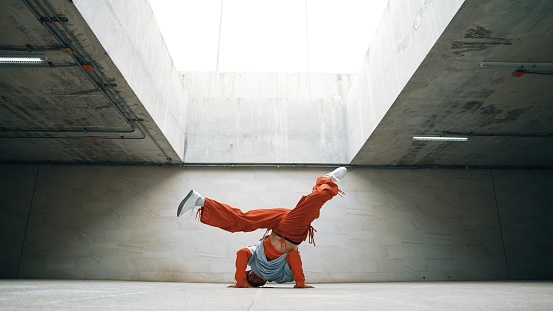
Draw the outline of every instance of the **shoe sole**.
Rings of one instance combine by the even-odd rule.
[[[193,192],[193,190],[190,190],[189,192],[181,202],[179,205],[177,212],[177,216],[178,218],[181,214],[181,212],[187,200],[192,196]]]
[[[345,176],[347,174],[347,170],[346,168],[344,172],[344,170],[340,170],[337,172],[335,173],[342,173],[342,174],[339,178],[337,175],[333,174],[334,172],[334,171],[329,174],[332,175],[338,182],[342,180]],[[338,167],[335,171],[339,169]]]

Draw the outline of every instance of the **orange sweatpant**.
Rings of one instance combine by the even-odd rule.
[[[261,228],[274,230],[273,232],[293,243],[298,244],[306,240],[310,227],[311,222],[319,217],[321,208],[325,202],[338,194],[338,186],[327,177],[318,177],[311,193],[301,198],[294,209],[282,208],[257,209],[244,212],[227,204],[221,203],[209,198],[205,198],[205,203],[201,210],[200,221],[205,224],[223,229],[230,232],[249,232]]]

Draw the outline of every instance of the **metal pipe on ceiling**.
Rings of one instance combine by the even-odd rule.
[[[283,164],[269,163],[167,163],[163,164],[153,163],[144,163],[138,164],[134,162],[130,163],[120,162],[111,162],[107,161],[101,163],[97,162],[83,163],[42,161],[38,162],[14,161],[0,161],[0,164],[25,165],[39,165],[62,166],[98,166],[125,167],[129,166],[138,167],[172,167],[195,168],[223,168],[230,169],[251,168],[294,169],[317,169],[322,168],[327,169],[332,169],[342,166],[352,170],[357,169],[371,169],[394,170],[420,170],[424,169],[441,170],[480,170],[484,169],[519,170],[552,170],[553,166],[484,166],[450,165],[401,165],[397,166],[377,165],[363,165],[331,163],[327,164],[315,164],[287,163]]]
[[[90,132],[94,134],[88,134],[87,135],[88,131],[66,130],[55,130],[57,131],[49,130],[11,130],[5,131],[0,129],[0,133],[6,132],[11,133],[15,132],[20,133],[33,133],[38,135],[24,135],[4,136],[0,136],[0,139],[11,139],[26,138],[47,139],[59,138],[70,139],[76,139],[89,138],[94,140],[101,139],[130,139],[132,140],[137,139],[141,140],[146,138],[146,135],[134,136],[127,136],[123,135],[121,131],[106,131],[98,132],[100,131]],[[59,134],[56,136],[37,136],[40,134],[47,134],[54,135]],[[112,136],[115,134],[120,134],[116,136]]]
[[[28,44],[26,48],[8,47],[4,46],[0,46],[0,51],[5,51],[24,52],[30,53],[33,52],[48,52],[59,51],[61,52],[60,48],[44,48],[46,47],[34,48]]]
[[[129,109],[121,102],[112,99],[113,94],[107,94],[102,87],[97,86],[109,84],[109,81],[100,73],[98,72],[94,65],[94,70],[90,71],[84,69],[83,65],[87,64],[92,65],[94,62],[63,23],[54,11],[47,2],[46,0],[41,0],[46,7],[50,10],[50,14],[54,19],[48,17],[44,18],[39,18],[39,20],[50,19],[50,23],[41,23],[53,34],[58,31],[58,33],[54,35],[60,42],[63,46],[70,47],[73,51],[71,56],[79,65],[81,70],[89,79],[92,83],[108,100],[115,108],[128,125],[130,129],[124,132],[133,132],[135,129],[134,125],[129,120],[137,119],[128,114]],[[72,44],[61,37],[63,36],[56,27],[52,27],[52,25],[60,25],[66,35],[74,43]],[[35,4],[41,9],[46,16],[48,16],[47,12],[39,5],[37,0],[34,0]],[[92,74],[94,74],[99,82],[93,79]],[[83,62],[80,58],[81,58],[85,61]],[[22,1],[27,2],[27,0]]]
[[[504,137],[527,138],[553,138],[553,133],[497,133],[481,133],[469,132],[465,133],[457,132],[442,132],[441,136],[456,135],[466,136],[473,137]]]
[[[110,90],[109,94],[114,98],[109,97],[107,92],[97,85],[101,84],[104,85],[109,85],[110,83],[105,76],[95,69],[92,73],[100,80],[100,83],[95,83],[90,74],[90,72],[85,70],[83,66],[81,66],[81,70],[102,93],[116,108],[122,114],[128,115],[127,123],[130,125],[133,131],[135,128],[133,124],[135,121],[138,126],[136,127],[141,133],[144,139],[147,135],[163,154],[168,161],[172,160],[161,147],[156,140],[152,138],[149,132],[146,128],[140,121],[141,121],[136,115],[124,102],[118,93],[113,91],[111,87],[106,90]],[[90,56],[86,52],[79,43],[78,41],[67,28],[63,22],[59,22],[64,31],[74,43],[74,45],[66,44],[66,46],[72,47],[74,53],[70,54],[78,61],[75,55],[75,46],[80,52],[80,53],[88,63],[92,64],[94,63]],[[62,21],[61,20],[46,0],[41,0],[50,11],[51,15],[58,21]],[[36,4],[38,0],[34,0]]]
[[[107,89],[110,90],[110,94],[115,98],[115,101],[111,100],[103,90],[102,88],[98,87],[98,82],[94,85],[114,104],[119,103],[122,110],[121,112],[125,112],[131,117],[127,120],[132,124],[128,124],[134,129],[135,128],[132,123],[136,123],[138,129],[144,137],[148,136],[169,162],[172,160],[155,139],[150,134],[146,127],[141,122],[142,120],[137,117],[133,110],[129,108],[121,97],[117,92],[113,91],[111,87]],[[94,63],[90,56],[86,52],[79,43],[78,41],[67,28],[63,22],[58,23],[61,25],[65,32],[73,41],[76,47],[80,50],[82,55],[88,60],[90,64]],[[108,79],[96,69],[92,72],[99,78],[102,85],[109,85],[110,83]],[[42,0],[52,14],[53,17],[60,21],[60,19],[46,0]],[[89,72],[84,70],[84,66],[81,66],[81,70],[90,78]],[[74,56],[74,53],[70,55]]]
[[[65,47],[69,47],[74,52],[70,55],[78,65],[86,77],[91,81],[95,88],[99,90],[109,101],[128,126],[130,128],[123,130],[111,130],[89,131],[92,133],[131,133],[135,131],[135,128],[133,124],[129,122],[130,117],[124,113],[117,103],[114,102],[111,97],[106,94],[82,66],[83,62],[78,58],[77,52],[81,58],[86,59],[88,63],[92,63],[92,60],[78,43],[72,35],[72,37],[76,44],[79,51],[72,45],[64,39],[62,34],[54,27],[51,26],[61,24],[64,28],[64,32],[69,35],[70,33],[59,18],[53,11],[49,5],[51,15],[53,19],[49,17],[44,8],[35,0],[33,1],[39,10],[43,13],[45,17],[42,17],[36,9],[26,0],[22,0],[29,9],[41,23],[60,44]],[[82,130],[72,131],[54,129],[49,131],[51,132],[82,133]],[[99,82],[103,84],[109,83],[106,78]],[[55,137],[58,138],[66,138],[64,137]],[[95,74],[99,77],[97,73]]]
[[[142,137],[125,137],[125,139],[143,139],[148,136],[169,162],[172,160],[155,139],[151,135],[147,129],[141,122],[142,121],[125,103],[121,96],[110,88],[103,88],[99,85],[111,85],[110,81],[93,65],[94,61],[90,57],[65,25],[67,18],[60,18],[55,12],[46,0],[41,0],[44,7],[39,4],[37,0],[33,0],[35,6],[44,14],[43,18],[39,13],[27,0],[22,0],[24,3],[35,16],[46,28],[59,43],[66,48],[70,48],[73,52],[71,56],[79,66],[81,70],[98,90],[103,94],[125,121],[130,129],[123,131],[91,131],[88,133],[130,133],[136,130],[140,132]],[[63,31],[68,39],[66,41],[60,30],[51,25],[60,25]],[[85,70],[84,65],[88,65],[93,66],[92,72]],[[74,133],[79,133],[82,131],[75,131]],[[118,139],[116,138],[106,138],[109,139]],[[73,137],[64,137],[68,139]]]
[[[43,65],[21,64],[23,65],[0,65],[0,69],[21,69],[34,68],[32,69],[41,68],[48,69],[57,68],[76,67],[80,65],[76,64],[71,64],[57,65],[53,65],[52,68],[49,64]]]

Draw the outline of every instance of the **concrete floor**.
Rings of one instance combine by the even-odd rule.
[[[453,282],[317,284],[315,289],[293,289],[291,284],[270,284],[267,288],[245,289],[226,288],[226,284],[110,281],[45,280],[0,280],[0,310],[137,310],[269,310],[425,310],[553,310],[553,282]]]

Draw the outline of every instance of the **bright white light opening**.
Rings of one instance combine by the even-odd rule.
[[[457,137],[443,136],[445,137],[439,136],[415,136],[414,135],[413,140],[426,141],[456,141],[454,142],[468,141],[468,137]]]
[[[182,71],[301,72],[358,73],[371,40],[381,20],[389,0],[263,0],[150,0],[154,14],[177,70]]]
[[[0,56],[0,63],[5,64],[21,64],[36,63],[40,63],[45,61],[48,59],[47,56],[41,55],[43,56]]]

